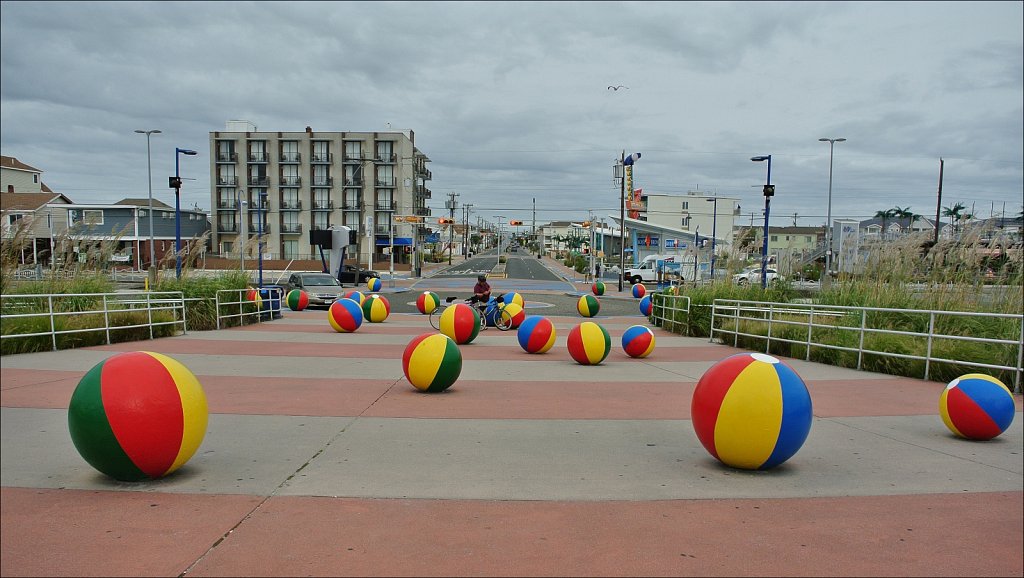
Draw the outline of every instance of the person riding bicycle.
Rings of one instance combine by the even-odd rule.
[[[491,293],[491,288],[486,279],[486,275],[479,274],[473,290],[474,296],[468,301],[471,303],[480,303],[479,308],[484,308],[490,299]]]

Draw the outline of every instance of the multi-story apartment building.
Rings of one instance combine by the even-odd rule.
[[[701,237],[709,238],[714,234],[717,238],[718,250],[726,250],[733,244],[733,222],[739,210],[738,199],[691,191],[687,195],[645,194],[641,196],[638,208],[639,219],[650,223],[691,232],[699,232]]]
[[[427,157],[415,147],[413,131],[365,132],[316,132],[309,126],[302,132],[261,132],[249,121],[228,121],[226,131],[210,132],[210,165],[213,223],[213,250],[225,257],[238,256],[240,250],[254,256],[257,233],[262,233],[264,256],[274,259],[319,259],[318,249],[310,244],[309,230],[325,230],[336,224],[349,227],[358,233],[357,259],[361,263],[387,260],[387,249],[394,249],[396,263],[410,263],[408,252],[422,241],[423,225],[393,220],[395,216],[430,216],[426,202],[432,195],[425,182],[431,179]]]

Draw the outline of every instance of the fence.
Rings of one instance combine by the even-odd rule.
[[[806,360],[811,360],[812,349],[856,353],[856,369],[863,369],[865,355],[924,362],[923,379],[929,379],[935,363],[941,363],[1005,371],[1014,373],[1014,391],[1020,394],[1024,348],[1024,315],[954,311],[898,309],[716,299],[712,307],[710,338],[725,342],[730,335],[734,346],[739,346],[739,340],[765,340],[765,351],[770,352],[773,342],[805,347]],[[973,348],[963,347],[963,344],[978,344]],[[962,359],[973,355],[977,355],[976,359]]]
[[[240,326],[249,323],[258,323],[280,315],[281,304],[283,297],[283,290],[278,287],[266,287],[258,291],[261,295],[258,301],[253,294],[256,289],[240,289],[218,290],[216,294],[216,309],[217,329],[222,329],[222,320],[237,319]]]
[[[65,335],[104,332],[106,345],[111,345],[111,332],[148,327],[149,340],[154,338],[154,327],[180,325],[182,333],[187,333],[185,318],[185,302],[182,292],[140,292],[53,294],[13,294],[0,296],[0,322],[4,327],[1,340],[11,340],[49,336],[54,351],[58,350],[58,336]],[[123,315],[145,312],[146,323],[131,323],[135,315]],[[163,320],[164,312],[170,312],[170,319]],[[47,326],[45,331],[38,331],[40,325]],[[41,323],[36,320],[47,320]]]
[[[690,306],[690,296],[655,293],[652,297],[652,311],[650,317],[651,321],[657,326],[672,332],[680,332],[676,330],[681,327],[685,328],[689,322]]]

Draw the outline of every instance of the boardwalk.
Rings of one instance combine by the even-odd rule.
[[[4,576],[41,575],[980,575],[1023,575],[1022,424],[1020,409],[1010,430],[992,442],[974,443],[953,438],[936,414],[941,384],[787,360],[809,384],[816,420],[804,448],[786,464],[767,473],[725,469],[703,450],[688,419],[693,386],[710,365],[737,350],[656,330],[658,348],[647,360],[630,359],[618,345],[625,328],[645,321],[638,315],[600,316],[613,338],[613,350],[602,366],[582,367],[565,350],[566,335],[580,317],[552,316],[560,337],[550,353],[530,356],[519,348],[514,334],[489,330],[461,349],[466,363],[459,381],[444,394],[420,394],[403,378],[400,357],[410,338],[431,330],[424,316],[400,312],[351,334],[334,333],[323,311],[304,311],[261,325],[113,346],[2,358],[2,551],[0,571]],[[159,351],[180,360],[197,375],[209,399],[210,421],[204,444],[186,466],[164,480],[134,484],[111,482],[77,455],[67,432],[67,403],[83,372],[118,351]],[[409,292],[390,299],[411,302]]]

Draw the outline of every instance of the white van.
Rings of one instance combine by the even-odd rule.
[[[641,283],[656,283],[659,279],[659,263],[661,264],[662,280],[664,280],[669,276],[678,275],[680,270],[680,263],[676,262],[676,257],[671,255],[649,255],[642,260],[639,264],[632,267],[627,267],[623,275],[623,280],[632,284]]]

